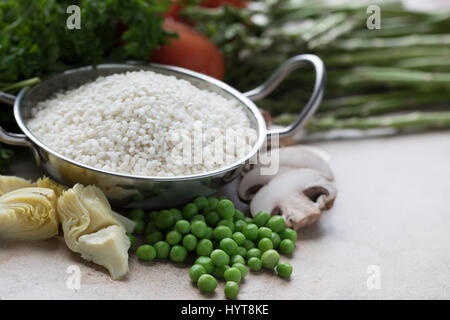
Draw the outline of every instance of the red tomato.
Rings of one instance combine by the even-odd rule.
[[[214,8],[218,7],[224,4],[229,4],[239,8],[243,8],[247,6],[248,2],[247,4],[248,1],[242,0],[206,0],[202,2],[201,1],[200,5],[205,7]]]
[[[225,69],[223,57],[217,47],[205,37],[188,26],[182,23],[170,19],[166,19],[163,25],[163,29],[178,33],[178,38],[170,39],[170,43],[154,51],[150,57],[150,61],[165,64],[177,66],[200,72],[219,79],[223,79]]]

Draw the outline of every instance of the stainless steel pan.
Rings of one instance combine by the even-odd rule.
[[[225,185],[237,177],[246,162],[258,152],[268,138],[275,134],[284,137],[294,135],[313,114],[321,102],[325,83],[325,69],[322,61],[315,55],[306,54],[296,56],[288,60],[275,71],[264,84],[246,93],[242,93],[220,81],[205,75],[181,68],[156,64],[142,65],[132,64],[106,64],[69,70],[45,80],[31,88],[23,88],[17,97],[0,92],[0,101],[14,105],[14,116],[23,134],[9,133],[0,127],[0,141],[6,144],[29,147],[38,165],[43,167],[50,177],[61,183],[69,186],[78,183],[99,185],[114,205],[125,207],[137,207],[149,209],[178,206],[200,195],[212,195]],[[214,171],[195,175],[171,177],[137,176],[111,172],[88,166],[68,158],[51,149],[39,140],[27,127],[27,122],[30,117],[32,108],[40,101],[47,99],[56,92],[79,86],[98,77],[134,70],[149,70],[187,80],[199,88],[216,92],[228,98],[237,100],[244,108],[251,122],[252,127],[257,131],[257,141],[251,152],[244,158],[233,164]],[[314,67],[316,75],[313,92],[307,104],[301,111],[297,120],[290,126],[281,130],[267,130],[263,117],[253,102],[265,97],[273,91],[287,75],[305,64],[310,64]]]

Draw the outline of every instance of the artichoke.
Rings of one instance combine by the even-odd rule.
[[[54,190],[57,197],[61,196],[64,191],[67,190],[67,187],[61,185],[49,178],[45,176],[41,178],[40,178],[36,181],[36,185],[37,187],[48,188]]]
[[[130,246],[130,240],[123,230],[124,228],[114,225],[102,229],[94,233],[84,235],[79,238],[79,248],[82,257],[87,260],[103,266],[108,270],[112,278],[115,279],[119,278],[127,274],[129,269],[128,264],[128,250]]]
[[[4,238],[20,240],[41,240],[50,238],[58,233],[58,221],[56,212],[57,202],[57,198],[55,193],[52,189],[32,187],[15,190],[7,193],[0,197],[0,238]]]
[[[30,187],[34,186],[32,182],[28,180],[19,177],[11,176],[6,176],[0,175],[0,196],[5,194],[11,191],[16,190],[22,188]]]
[[[81,254],[83,258],[90,260],[107,268],[114,279],[125,275],[128,271],[128,251],[130,243],[125,230],[120,221],[113,212],[106,197],[98,187],[92,186],[84,186],[77,183],[74,187],[64,192],[58,199],[58,213],[63,229],[65,242],[69,248],[73,251]]]

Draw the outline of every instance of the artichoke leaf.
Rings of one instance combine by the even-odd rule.
[[[64,191],[68,189],[68,188],[64,186],[45,176],[41,178],[40,178],[36,181],[36,185],[37,187],[48,188],[54,190],[57,197],[61,196]]]
[[[19,177],[13,176],[8,176],[0,175],[0,196],[12,191],[23,188],[29,187],[33,187],[35,185],[30,181]]]
[[[113,280],[126,276],[129,270],[128,263],[128,250],[130,246],[130,241],[127,235],[123,231],[124,228],[114,225],[102,229],[94,233],[84,235],[79,238],[79,245],[81,256],[87,260],[103,266],[108,270]]]

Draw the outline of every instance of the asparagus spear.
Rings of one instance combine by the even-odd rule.
[[[438,129],[450,129],[450,112],[414,112],[409,114],[395,115],[379,117],[356,118],[342,119],[337,119],[333,117],[315,118],[309,121],[306,128],[311,132],[327,131],[333,129],[348,129],[352,128],[356,129],[365,130],[377,128],[394,128],[400,131],[410,128],[415,128],[423,130]],[[297,115],[291,114],[284,114],[273,119],[274,124],[283,125],[287,125],[291,123],[296,119]]]

